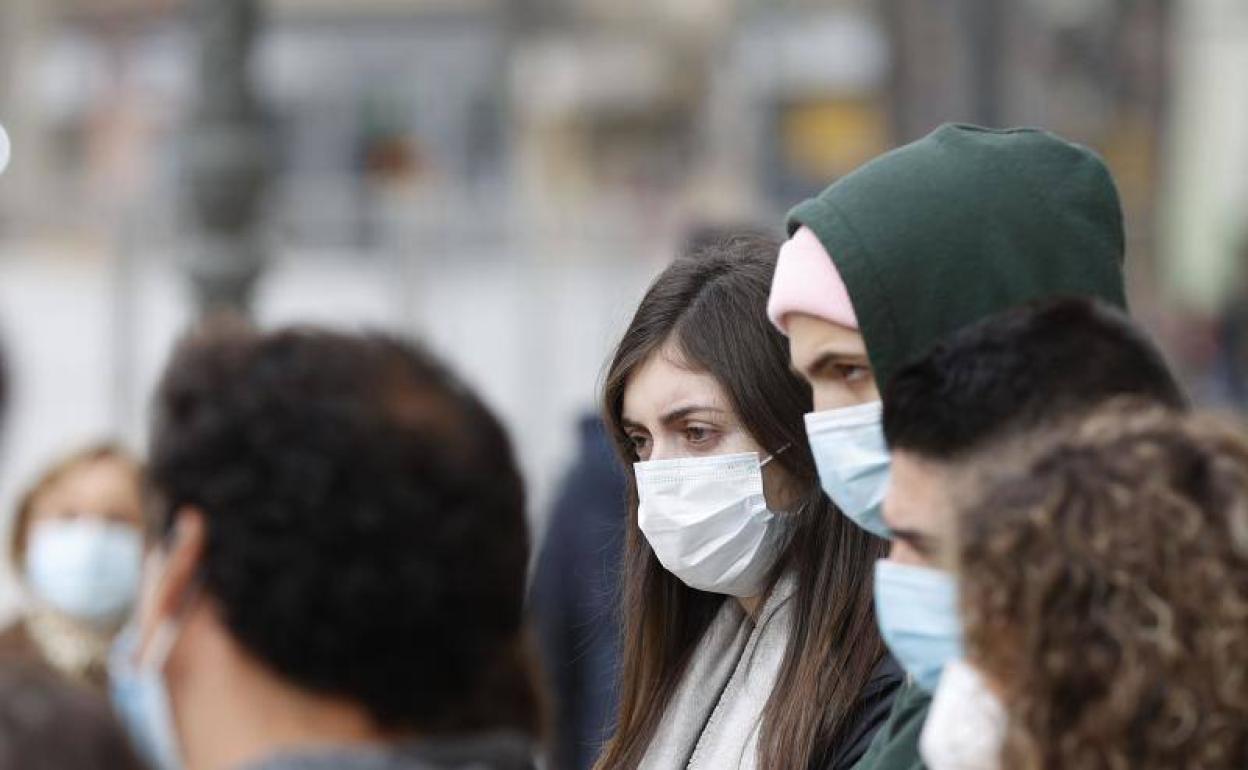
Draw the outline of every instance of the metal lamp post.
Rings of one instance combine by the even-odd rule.
[[[250,81],[249,62],[261,21],[257,0],[192,0],[190,9],[199,47],[197,66],[198,92],[186,130],[187,150],[186,203],[194,237],[186,265],[200,317],[224,313],[248,315],[254,289],[266,261],[259,225],[268,175],[267,150],[261,110]]]

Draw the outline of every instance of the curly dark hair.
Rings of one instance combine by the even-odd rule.
[[[306,327],[262,334],[236,325],[217,325],[189,337],[175,352],[155,398],[149,469],[160,529],[168,532],[172,512],[189,505],[203,511],[207,531],[201,578],[204,592],[219,604],[226,626],[243,646],[279,674],[301,688],[362,703],[380,726],[431,733],[510,727],[536,734],[540,721],[521,613],[529,544],[522,483],[506,434],[496,418],[458,379],[421,348],[382,334],[353,335]]]
[[[1001,766],[1023,770],[1239,770],[1248,766],[1248,445],[1240,433],[1210,419],[1118,404],[1083,421],[1072,431],[1028,450],[1031,459],[1014,465],[1015,472],[985,482],[960,521],[958,557],[968,658],[1003,688],[1010,724]]]
[[[1066,297],[1031,302],[983,319],[952,334],[896,374],[884,395],[883,429],[890,447],[940,461],[956,461],[1003,437],[1039,429],[1057,416],[1066,418],[1085,413],[1113,397],[1130,396],[1178,410],[1188,408],[1188,398],[1155,343],[1121,311],[1104,302],[1088,297]]]

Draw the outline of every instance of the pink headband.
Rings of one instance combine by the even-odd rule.
[[[787,334],[787,317],[794,313],[802,313],[857,330],[858,322],[846,287],[830,256],[816,235],[808,227],[802,226],[780,249],[767,307],[768,317],[781,332]]]

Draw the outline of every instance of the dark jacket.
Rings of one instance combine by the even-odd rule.
[[[586,417],[579,422],[580,442],[578,456],[565,479],[553,507],[531,590],[530,602],[540,652],[555,710],[551,770],[586,770],[592,766],[612,728],[617,706],[617,680],[620,662],[619,580],[627,515],[626,483],[603,424],[598,417]]]
[[[12,659],[42,660],[42,652],[33,641],[24,621],[19,620],[0,631],[0,657]]]
[[[826,770],[849,770],[862,758],[873,740],[888,722],[897,696],[902,692],[906,679],[904,672],[896,661],[890,656],[886,656],[877,667],[875,672],[865,687],[857,704],[858,713],[849,738],[837,747],[829,762],[824,766]]]
[[[532,743],[528,738],[519,734],[500,732],[461,737],[423,740],[402,744],[364,748],[323,748],[283,752],[263,761],[247,765],[241,770],[530,770],[534,767]]]
[[[925,766],[919,753],[919,740],[931,702],[931,696],[911,680],[905,683],[896,697],[886,723],[875,735],[869,747],[853,770],[923,770]]]

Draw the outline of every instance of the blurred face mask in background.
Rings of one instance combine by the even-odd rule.
[[[176,635],[176,629],[168,630],[162,629],[154,643],[154,652],[145,663],[136,662],[139,633],[137,626],[130,625],[119,634],[110,653],[108,662],[110,699],[115,711],[135,746],[154,770],[179,770],[178,743],[162,671]]]
[[[140,607],[138,614],[154,624],[146,650],[140,649],[144,631],[141,620],[131,623],[116,638],[109,659],[110,700],[132,740],[155,770],[182,770],[181,748],[165,671],[176,644],[183,631],[188,614],[198,598],[200,590],[196,584],[183,599],[181,612],[175,617],[151,617],[149,607]],[[145,571],[144,602],[151,602],[164,570],[164,556],[159,549],[148,553]]]
[[[920,739],[920,752],[926,766],[932,770],[998,770],[1001,766],[1000,757],[1007,727],[1007,714],[996,694],[986,685],[978,671],[964,661],[958,660],[947,665],[934,696]]]
[[[634,464],[639,501],[638,524],[661,563],[668,570],[693,589],[739,597],[761,595],[783,544],[786,518],[769,511],[764,497],[762,467],[773,458],[769,457],[760,463],[757,453],[747,453],[641,462]]]
[[[109,521],[97,516],[70,520],[36,522],[32,527],[25,560],[25,579],[37,600],[74,619],[97,625],[119,624],[133,606],[137,595],[142,569],[142,536],[136,527]]]

